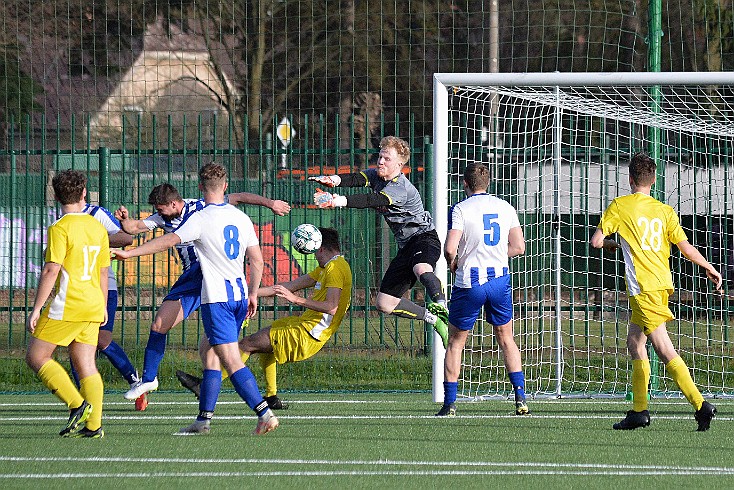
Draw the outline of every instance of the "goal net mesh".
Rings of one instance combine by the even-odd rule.
[[[448,86],[448,205],[463,199],[462,176],[467,163],[482,162],[490,167],[490,192],[508,200],[517,209],[526,239],[526,254],[511,260],[514,301],[514,328],[526,377],[526,392],[534,396],[623,396],[631,390],[631,366],[625,341],[630,314],[624,277],[622,251],[610,254],[592,248],[588,243],[606,206],[616,197],[630,193],[627,165],[632,153],[648,151],[658,163],[658,177],[652,195],[675,208],[688,238],[723,274],[725,295],[717,295],[701,270],[672,247],[671,267],[676,290],[669,302],[676,319],[666,324],[675,346],[688,365],[697,385],[706,396],[734,395],[734,361],[732,317],[734,306],[734,165],[734,93],[731,86],[657,85],[558,87],[516,86]],[[475,399],[512,396],[512,389],[491,326],[480,318],[467,341],[459,383],[460,396]],[[652,358],[651,395],[681,397],[677,385],[667,376],[664,364]]]

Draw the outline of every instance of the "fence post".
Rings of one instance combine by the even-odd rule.
[[[99,147],[98,151],[99,159],[98,161],[99,165],[99,205],[106,208],[108,207],[109,199],[109,168],[110,150],[106,147]]]

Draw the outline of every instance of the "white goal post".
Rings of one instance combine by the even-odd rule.
[[[677,319],[667,324],[675,346],[688,365],[695,381],[706,397],[734,397],[734,72],[676,73],[474,73],[434,75],[434,218],[440,239],[445,240],[449,207],[463,198],[462,177],[467,163],[482,162],[490,167],[490,192],[510,201],[518,211],[527,243],[526,255],[511,259],[515,337],[522,354],[527,393],[532,397],[625,396],[630,390],[631,366],[625,342],[629,314],[621,252],[609,255],[591,248],[588,242],[604,209],[615,197],[629,193],[627,164],[632,153],[646,151],[658,162],[658,178],[652,194],[675,209],[690,241],[723,273],[727,295],[716,295],[699,268],[688,261],[673,247],[671,263],[676,290],[669,303]],[[491,327],[480,318],[466,344],[459,383],[459,399],[470,400],[511,397],[512,391]],[[653,357],[651,396],[680,397],[679,389]],[[433,400],[443,401],[443,346],[434,333],[433,368]],[[450,292],[451,280],[444,260],[437,267],[437,274]]]

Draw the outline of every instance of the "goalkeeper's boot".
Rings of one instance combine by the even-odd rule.
[[[74,409],[70,410],[70,415],[66,426],[58,434],[64,437],[68,437],[70,433],[76,432],[81,425],[85,423],[91,414],[93,409],[92,405],[85,401],[80,406]]]
[[[145,393],[149,392],[154,391],[158,388],[159,384],[157,377],[153,381],[149,382],[145,382],[141,380],[133,384],[129,390],[124,394],[124,398],[128,400],[135,400]]]
[[[279,421],[276,416],[272,414],[271,410],[267,410],[262,416],[258,417],[258,422],[256,427],[252,434],[255,435],[263,435],[276,429],[279,425]]]
[[[179,430],[178,435],[193,435],[208,434],[210,431],[210,420],[195,420],[192,424]]]
[[[694,417],[698,424],[697,431],[706,431],[710,428],[710,424],[711,420],[716,416],[717,411],[716,407],[712,404],[706,401],[704,401],[700,409],[694,413]]]
[[[102,427],[95,430],[91,430],[85,427],[80,430],[76,432],[68,434],[66,437],[75,438],[104,438],[104,433]]]
[[[613,425],[613,429],[618,430],[633,430],[637,428],[646,427],[650,425],[650,419],[648,409],[638,412],[631,410],[627,412],[625,419]]]
[[[515,401],[515,415],[520,416],[530,415],[532,413],[531,412],[525,400]]]
[[[269,408],[273,410],[284,410],[289,408],[289,404],[287,402],[283,402],[276,394],[271,396],[267,396],[263,399],[267,402]]]
[[[200,398],[200,388],[202,379],[187,373],[180,370],[177,370],[175,374],[182,386],[189,390],[196,396],[197,400]]]
[[[456,414],[456,408],[454,403],[452,403],[447,405],[443,405],[441,409],[434,415],[437,417],[454,417]]]
[[[436,316],[437,320],[433,327],[442,339],[444,349],[448,348],[448,311],[444,305],[437,303],[429,303],[427,306],[428,311]]]

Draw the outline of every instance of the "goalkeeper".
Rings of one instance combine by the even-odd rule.
[[[294,305],[304,307],[305,311],[299,316],[289,316],[275,320],[272,325],[240,340],[239,345],[244,363],[252,353],[260,353],[259,359],[266,378],[266,393],[265,400],[271,408],[284,408],[288,407],[277,396],[275,364],[305,360],[315,355],[338,329],[345,314],[350,305],[352,282],[352,275],[350,266],[341,254],[338,232],[330,228],[319,228],[322,234],[322,245],[314,254],[319,266],[309,273],[288,282],[258,289],[258,298],[276,296],[284,299]],[[200,394],[201,379],[178,370],[177,375],[183,386],[193,392],[198,398]],[[293,293],[311,287],[315,290],[310,298],[301,297]]]
[[[383,216],[394,235],[399,249],[389,266],[382,279],[376,301],[376,307],[380,312],[410,319],[422,320],[431,325],[441,337],[445,349],[448,344],[448,313],[445,296],[440,281],[434,273],[435,266],[441,254],[441,245],[430,214],[424,207],[420,194],[402,172],[403,166],[409,162],[410,152],[408,144],[400,138],[389,136],[381,139],[378,166],[361,172],[308,178],[327,187],[369,187],[373,192],[349,196],[343,196],[317,190],[314,196],[314,203],[320,208],[348,207],[353,208],[373,208]],[[415,285],[417,278],[426,288],[426,309],[401,296]]]
[[[670,244],[674,243],[687,259],[705,269],[706,274],[719,291],[722,281],[721,275],[688,240],[673,208],[651,197],[651,188],[655,181],[656,163],[644,153],[636,153],[629,163],[629,182],[632,194],[615,198],[605,211],[591,242],[592,247],[613,250],[621,246],[624,252],[625,272],[629,301],[632,312],[627,338],[627,347],[632,359],[632,381],[633,407],[622,421],[613,425],[614,430],[632,430],[650,425],[647,394],[650,375],[650,366],[645,341],[649,339],[656,353],[665,364],[667,373],[676,383],[695,411],[694,417],[698,425],[697,431],[707,431],[717,409],[704,399],[694,383],[687,366],[675,349],[666,328],[665,322],[675,319],[668,306],[668,297],[674,290],[669,262]],[[604,238],[618,232],[620,243]]]

